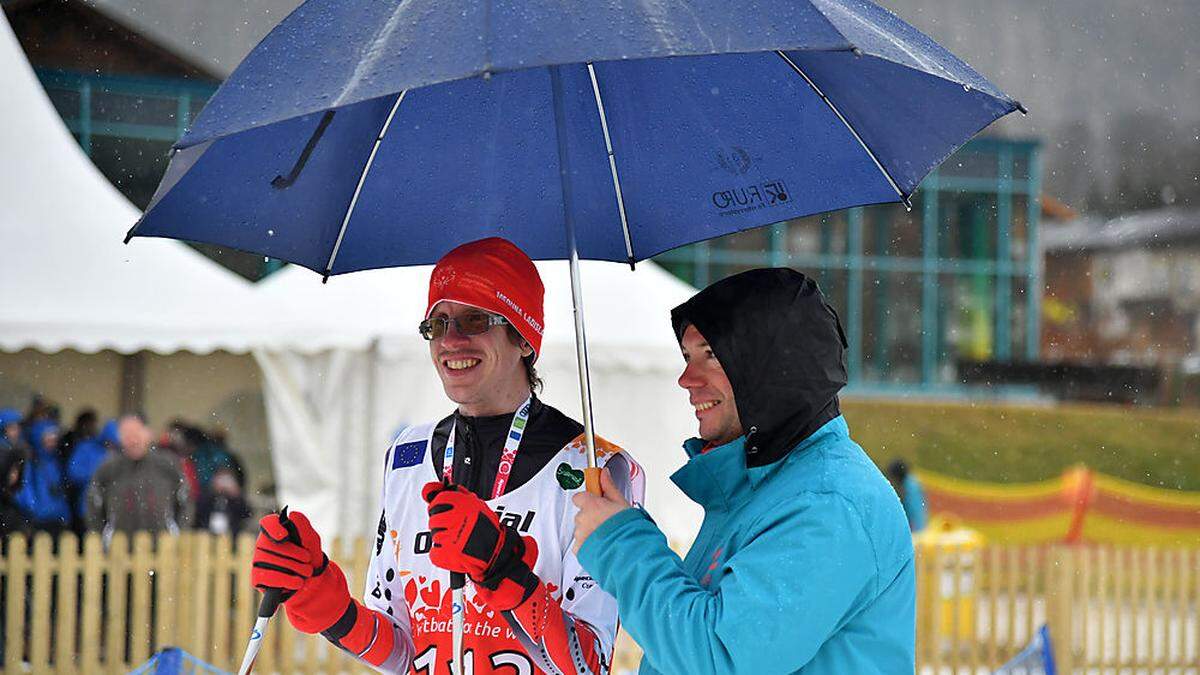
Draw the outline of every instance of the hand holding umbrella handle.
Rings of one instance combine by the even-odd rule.
[[[255,660],[261,648],[267,627],[271,618],[276,612],[283,599],[283,590],[275,588],[269,588],[264,591],[257,614],[257,618],[240,667],[238,671],[239,675],[247,675],[252,671]],[[279,513],[279,519],[288,534],[286,541],[299,545],[302,541],[295,525],[288,518],[286,505]]]
[[[594,466],[584,468],[584,479],[586,490],[589,493],[597,496],[602,495],[601,480],[600,481],[601,468]]]

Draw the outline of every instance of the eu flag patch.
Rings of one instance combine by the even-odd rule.
[[[424,458],[426,446],[426,441],[421,441],[411,442],[396,446],[393,451],[392,468],[393,469],[415,466],[421,463]]]

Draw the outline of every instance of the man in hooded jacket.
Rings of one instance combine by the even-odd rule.
[[[915,589],[912,544],[903,510],[887,481],[849,434],[836,394],[846,384],[845,338],[837,317],[812,280],[790,269],[757,269],[719,281],[672,311],[672,321],[687,363],[678,383],[688,391],[699,421],[700,435],[684,443],[689,460],[671,479],[705,510],[702,528],[683,561],[668,546],[666,538],[643,510],[629,507],[602,477],[604,495],[577,494],[576,541],[579,561],[605,591],[616,597],[624,626],[645,651],[640,673],[912,673],[914,669]]]

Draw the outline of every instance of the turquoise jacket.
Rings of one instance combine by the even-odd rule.
[[[617,600],[622,624],[644,650],[640,673],[749,673],[910,674],[914,671],[915,589],[912,543],[905,515],[892,487],[849,435],[845,420],[838,415],[773,464],[747,468],[743,437],[701,455],[698,438],[684,444],[690,459],[671,479],[705,511],[702,527],[685,559],[680,560],[652,520],[641,509],[627,509],[608,519],[584,542],[578,557],[584,568]]]

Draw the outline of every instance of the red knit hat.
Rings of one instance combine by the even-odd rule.
[[[460,245],[439,259],[431,275],[427,308],[425,318],[429,318],[436,304],[442,301],[451,301],[475,307],[505,317],[534,350],[534,360],[539,356],[543,330],[543,309],[544,288],[538,272],[531,259],[511,242],[496,236]]]

